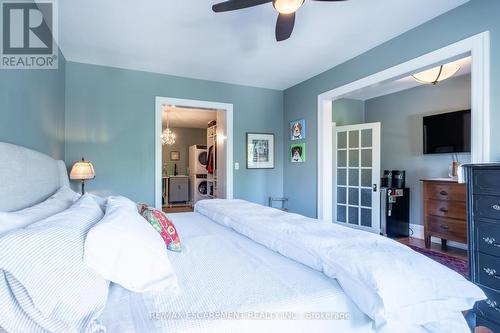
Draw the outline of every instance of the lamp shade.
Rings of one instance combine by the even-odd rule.
[[[82,157],[82,160],[74,163],[70,172],[70,179],[75,180],[85,180],[94,179],[95,177],[95,171],[93,166],[91,162],[87,161],[85,161]]]
[[[434,85],[441,81],[443,81],[451,77],[457,73],[461,66],[455,63],[453,63],[443,65],[412,75],[413,79],[420,83],[425,84],[432,84]]]

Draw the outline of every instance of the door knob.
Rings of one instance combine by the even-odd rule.
[[[372,189],[373,187],[373,192],[377,192],[377,184],[373,184],[373,186]]]

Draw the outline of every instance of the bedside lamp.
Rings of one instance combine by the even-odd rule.
[[[74,163],[71,170],[70,175],[70,179],[73,180],[81,180],[82,196],[85,192],[84,191],[84,184],[86,180],[90,180],[95,178],[95,171],[93,166],[91,162],[87,161],[86,162],[82,156],[82,160]]]

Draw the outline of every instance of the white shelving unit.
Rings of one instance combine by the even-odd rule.
[[[215,120],[208,123],[207,134],[207,153],[211,146],[215,147],[212,149],[215,149],[214,153],[213,174],[207,173],[207,196],[211,198],[217,198],[217,125]]]

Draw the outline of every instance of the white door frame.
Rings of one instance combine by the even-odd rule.
[[[489,30],[395,66],[353,82],[318,95],[317,105],[318,123],[318,192],[317,209],[318,219],[332,222],[333,210],[332,204],[333,156],[332,133],[332,101],[346,94],[381,82],[408,75],[424,68],[437,65],[452,58],[470,53],[472,58],[471,79],[471,112],[472,122],[471,145],[471,163],[488,162],[490,158],[490,37]]]
[[[226,166],[226,177],[225,181],[226,187],[226,199],[233,199],[233,110],[233,104],[196,100],[174,98],[157,96],[155,99],[155,206],[158,210],[162,208],[162,146],[161,142],[162,124],[162,110],[164,105],[172,105],[195,108],[218,110],[224,111],[225,115],[225,129],[226,133],[225,142]]]

